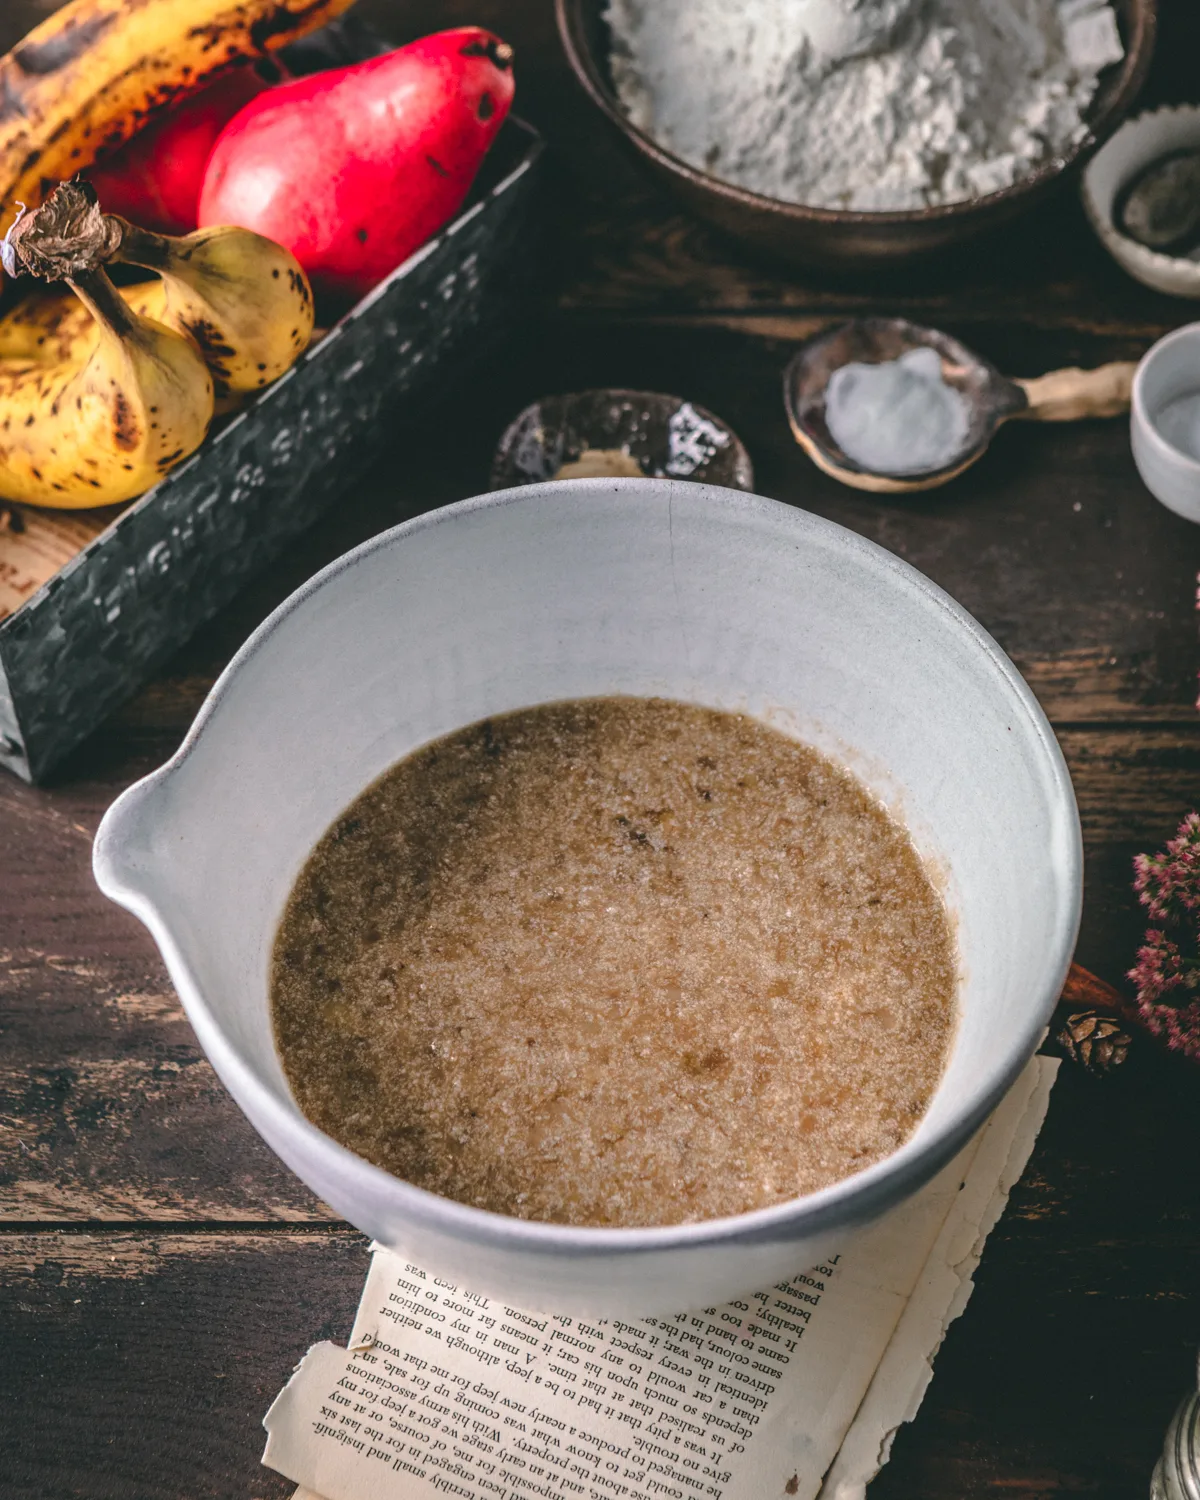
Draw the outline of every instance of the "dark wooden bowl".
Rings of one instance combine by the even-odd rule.
[[[793,265],[847,271],[892,267],[960,245],[1017,217],[1045,199],[1065,178],[1074,175],[1127,116],[1150,66],[1157,27],[1156,0],[1113,0],[1126,50],[1123,61],[1104,72],[1089,112],[1087,135],[1069,151],[1053,158],[1009,188],[968,201],[918,210],[878,212],[840,211],[794,204],[757,194],[704,173],[663,148],[631,124],[620,105],[610,76],[610,33],[603,16],[606,0],[555,0],[559,32],[570,66],[589,97],[641,161],[695,214],[757,252]]]

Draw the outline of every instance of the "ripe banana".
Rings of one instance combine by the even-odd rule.
[[[348,8],[351,0],[121,0],[73,0],[42,23],[0,61],[0,219],[6,221],[18,202],[35,207],[55,183],[89,167],[98,155],[123,143],[154,113],[236,63],[263,56],[312,31]]]
[[[290,251],[251,231],[232,226],[203,228],[179,239],[153,234],[106,215],[120,230],[120,240],[112,258],[156,271],[161,275],[162,322],[194,339],[209,365],[218,397],[257,391],[282,375],[308,346],[314,322],[313,298],[306,275]]]
[[[99,337],[89,356],[63,363],[0,359],[0,498],[59,508],[83,508],[125,501],[144,492],[203,441],[213,413],[213,389],[208,371],[194,346],[176,333],[132,313],[102,270],[83,274],[73,285],[100,327]]]
[[[157,270],[161,279],[124,289],[122,296],[134,312],[192,338],[209,365],[218,401],[254,392],[278,378],[307,347],[313,328],[313,301],[307,278],[291,253],[269,240],[237,227],[210,227],[179,238],[150,234],[114,216],[99,215],[93,190],[86,184],[68,183],[56,189],[56,206],[88,225],[88,233],[103,240],[107,257]],[[77,356],[96,341],[97,326],[77,298],[60,294],[27,298],[0,323],[0,356],[59,361]]]
[[[27,295],[0,323],[0,361],[15,359],[57,364],[69,362],[81,363],[90,355],[100,337],[97,323],[82,301],[71,292],[47,289]],[[123,299],[136,316],[167,326],[165,311],[166,291],[163,281],[157,279],[117,289]],[[244,392],[216,395],[216,383],[214,378],[214,415],[225,415],[237,410],[248,399]]]
[[[0,360],[31,360],[49,364],[57,364],[87,356],[98,340],[100,329],[85,304],[69,290],[38,290],[28,293],[0,322]],[[164,301],[160,282],[121,289],[121,294],[134,312],[161,322],[161,304],[157,318],[145,305],[147,291],[158,290],[158,303]]]
[[[53,200],[11,232],[5,245],[6,259],[40,275],[67,280],[96,323],[97,335],[79,344],[73,357],[57,359],[8,357],[0,360],[0,498],[61,508],[83,508],[125,501],[143,492],[203,441],[213,414],[213,383],[203,359],[191,340],[133,312],[95,260],[102,251],[82,233],[89,224]]]

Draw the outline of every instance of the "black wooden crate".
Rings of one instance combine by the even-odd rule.
[[[543,143],[530,127],[510,117],[491,149],[477,190],[460,216],[359,303],[287,373],[205,441],[199,450],[129,508],[8,618],[0,622],[0,763],[27,780],[39,781],[253,576],[337,499],[385,446],[390,421],[452,373],[452,360],[500,335],[518,311],[530,278],[531,205]]]

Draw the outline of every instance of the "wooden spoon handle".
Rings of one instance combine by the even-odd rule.
[[[1132,362],[1113,362],[1091,370],[1069,368],[1051,372],[1041,377],[1013,382],[1027,395],[1028,408],[1016,415],[1029,420],[1060,422],[1118,416],[1129,411],[1133,375],[1137,366]]]

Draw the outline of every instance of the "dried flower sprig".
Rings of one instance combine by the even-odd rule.
[[[1135,860],[1134,888],[1152,920],[1163,925],[1149,929],[1129,977],[1137,987],[1138,1012],[1149,1030],[1166,1040],[1168,1046],[1200,1062],[1200,814],[1193,812],[1184,819],[1175,838],[1158,855],[1139,855]]]

